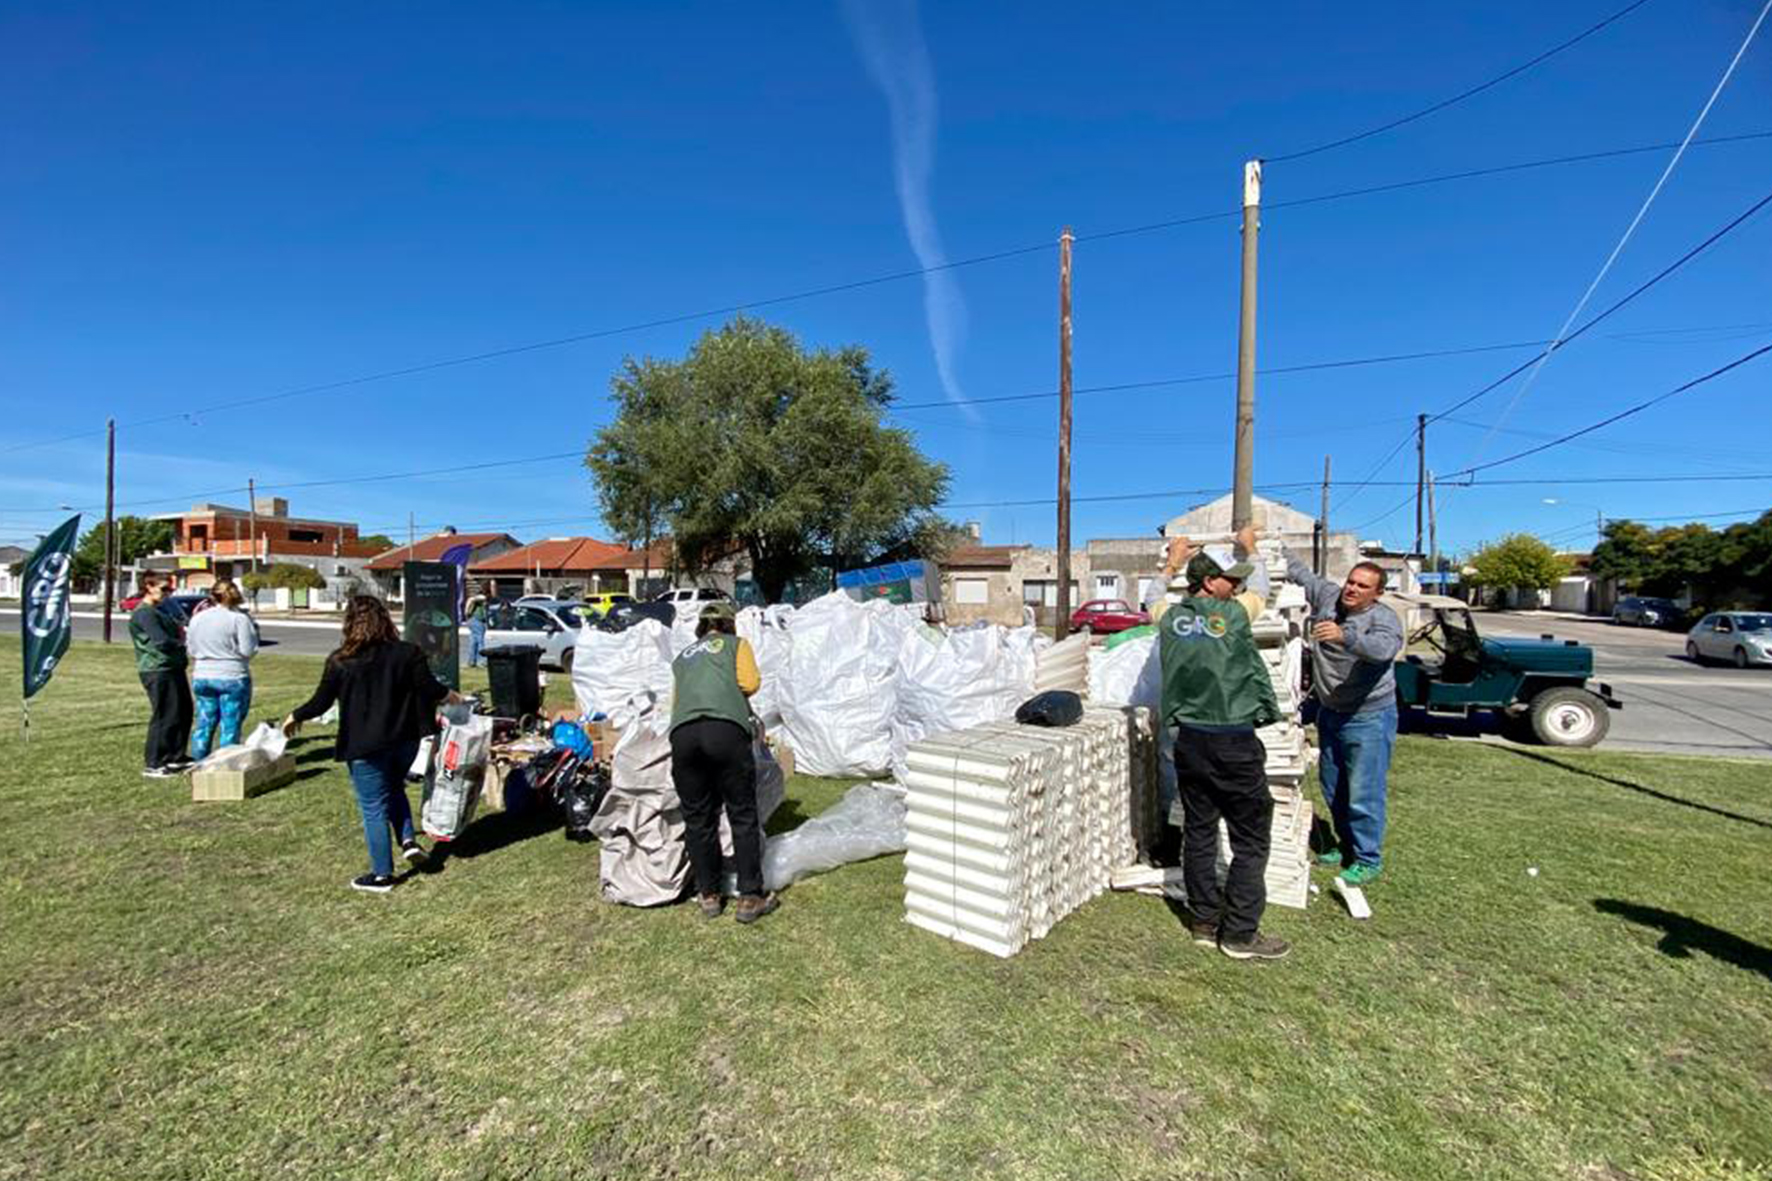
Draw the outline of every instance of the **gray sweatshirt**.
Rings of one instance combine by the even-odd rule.
[[[1349,615],[1340,604],[1341,584],[1317,575],[1288,551],[1286,555],[1288,578],[1304,588],[1311,610],[1306,632],[1318,622],[1335,621],[1343,627],[1344,641],[1321,643],[1309,639],[1313,665],[1313,692],[1321,706],[1343,713],[1354,713],[1394,706],[1396,690],[1393,666],[1405,643],[1402,624],[1395,612],[1381,602]]]
[[[192,679],[238,679],[249,676],[248,662],[260,647],[257,627],[246,613],[218,605],[206,608],[194,616],[187,629],[186,643],[192,662]]]

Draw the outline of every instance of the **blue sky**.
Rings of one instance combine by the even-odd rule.
[[[0,539],[27,539],[63,516],[55,506],[102,504],[103,419],[118,417],[121,511],[171,511],[198,492],[242,504],[248,476],[290,498],[292,510],[403,537],[409,512],[420,527],[505,528],[522,538],[604,531],[585,472],[571,458],[441,477],[302,489],[275,486],[576,450],[608,419],[607,381],[627,353],[677,357],[713,317],[241,408],[131,425],[239,399],[770,297],[1045,242],[1075,226],[1075,381],[1078,388],[1231,372],[1235,359],[1238,241],[1234,219],[1090,241],[1105,231],[1235,208],[1245,158],[1279,155],[1388,120],[1488,78],[1599,20],[1624,2],[1506,3],[1119,7],[862,4],[8,5],[0,17],[0,361]],[[1665,151],[1286,209],[1263,218],[1260,347],[1263,367],[1540,340],[1559,328],[1668,161]],[[1454,171],[1681,139],[1751,24],[1761,0],[1654,0],[1575,48],[1451,110],[1342,149],[1267,168],[1269,203]],[[1444,472],[1503,455],[1668,389],[1772,340],[1772,209],[1548,363],[1522,399],[1514,383],[1430,430],[1430,466]],[[758,309],[811,344],[865,343],[911,404],[1056,389],[1056,251],[1045,251]],[[1531,355],[1521,349],[1260,379],[1257,484],[1311,483],[1334,460],[1333,526],[1407,545],[1414,524],[1407,486],[1351,487],[1401,441],[1417,412],[1442,409]],[[1588,438],[1488,474],[1546,480],[1772,473],[1766,443],[1772,356]],[[1080,499],[1229,485],[1234,383],[1218,380],[1076,397],[1073,490]],[[896,412],[953,472],[952,517],[979,520],[988,542],[1052,542],[1054,519],[1054,496],[1056,399]],[[1772,506],[1772,480],[1506,485],[1444,495],[1441,547],[1455,550],[1519,528],[1583,547],[1594,516],[1693,517]],[[1594,299],[1601,309],[1772,190],[1772,139],[1691,149]],[[1763,30],[1702,130],[1706,137],[1772,130],[1772,30]],[[1076,537],[1136,536],[1205,496],[1078,501]],[[1377,469],[1378,481],[1413,481],[1412,446]],[[1314,512],[1315,488],[1283,494]]]

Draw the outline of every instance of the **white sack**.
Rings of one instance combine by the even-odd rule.
[[[1033,628],[1007,629],[988,623],[942,632],[921,624],[906,633],[898,649],[896,683],[897,709],[891,724],[891,755],[894,774],[902,776],[907,747],[921,738],[1013,717],[1016,707],[1034,693],[1035,660]]]
[[[651,693],[668,703],[672,689],[671,661],[674,655],[670,630],[656,620],[642,619],[622,632],[606,632],[591,626],[581,628],[576,639],[571,677],[578,708],[586,715],[613,714],[627,699]]]
[[[488,766],[493,724],[489,716],[473,714],[467,705],[450,705],[442,709],[446,724],[434,743],[436,754],[427,764],[421,811],[421,823],[424,831],[436,840],[451,840],[460,835],[472,818]]]
[[[244,743],[230,745],[216,750],[192,769],[197,772],[220,770],[243,772],[274,763],[285,751],[287,739],[280,727],[271,723],[260,723]]]
[[[818,599],[794,613],[786,679],[777,695],[785,733],[800,772],[823,776],[865,776],[883,773],[890,765],[890,725],[895,709],[893,672],[902,635],[917,623],[921,608],[913,606],[907,611],[883,602],[857,603],[839,590]]]
[[[788,675],[792,638],[788,628],[794,609],[786,604],[767,608],[746,607],[737,614],[737,634],[751,645],[761,678],[761,687],[750,699],[752,711],[768,729],[778,727],[782,719],[780,703],[782,688]]]
[[[1117,706],[1136,705],[1159,709],[1161,693],[1161,667],[1157,635],[1148,635],[1125,640],[1111,647],[1099,646],[1089,648],[1089,701],[1094,706]]]
[[[600,891],[606,901],[636,906],[652,906],[675,902],[688,890],[689,866],[683,841],[684,827],[679,800],[671,780],[668,717],[657,694],[639,694],[620,701],[609,713],[620,734],[611,757],[612,783],[591,822],[591,832],[599,839]],[[666,628],[650,620],[655,642],[666,640]],[[638,625],[619,635],[626,635],[645,625]]]

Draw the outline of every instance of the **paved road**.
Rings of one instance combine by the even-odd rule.
[[[1612,727],[1604,748],[1772,758],[1772,668],[1697,667],[1683,657],[1683,634],[1617,626],[1553,613],[1479,613],[1478,629],[1489,634],[1535,637],[1548,632],[1560,639],[1575,639],[1594,647],[1597,678],[1609,682],[1625,706],[1611,715]],[[263,621],[262,636],[276,642],[275,652],[323,655],[337,645],[337,624]],[[98,639],[102,631],[99,619],[77,613],[74,622],[77,639]],[[17,610],[0,610],[0,627],[16,629]],[[128,642],[125,622],[119,617],[113,631],[119,642]]]
[[[1559,639],[1574,639],[1594,647],[1597,679],[1608,682],[1625,707],[1611,714],[1611,731],[1602,748],[1650,750],[1692,754],[1772,757],[1772,669],[1697,666],[1684,657],[1684,633],[1614,626],[1604,621],[1553,613],[1479,613],[1475,619],[1481,633],[1535,638],[1548,632]]]

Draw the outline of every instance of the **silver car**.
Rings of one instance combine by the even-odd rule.
[[[1690,631],[1685,649],[1687,657],[1700,664],[1714,660],[1731,662],[1738,668],[1746,668],[1752,665],[1772,664],[1772,613],[1746,612],[1719,612],[1707,615]]]
[[[584,620],[579,605],[555,600],[528,599],[515,603],[494,602],[488,605],[487,624],[484,648],[507,646],[540,648],[541,663],[570,672],[577,635]]]

